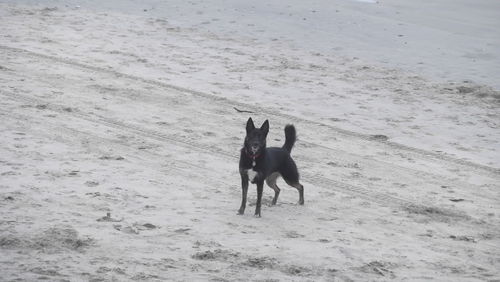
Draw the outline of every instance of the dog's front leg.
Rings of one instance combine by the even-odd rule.
[[[240,208],[238,212],[238,214],[243,215],[246,207],[247,195],[248,188],[249,184],[248,174],[243,172],[240,172],[242,184],[242,200]]]
[[[255,217],[261,217],[261,202],[263,191],[263,187],[264,181],[260,179],[257,182],[257,200],[255,213]]]

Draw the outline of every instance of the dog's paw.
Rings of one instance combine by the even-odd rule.
[[[259,214],[255,214],[254,217],[257,218],[261,218],[260,212]]]
[[[238,215],[243,215],[244,214],[244,210],[240,210],[242,209],[238,210],[238,214],[237,212]]]

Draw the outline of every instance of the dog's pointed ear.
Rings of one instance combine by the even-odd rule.
[[[269,123],[267,119],[262,125],[260,129],[262,130],[260,131],[264,131],[263,132],[266,137],[269,131]]]
[[[248,134],[255,129],[255,126],[251,117],[250,117],[247,122],[246,129],[247,134]]]

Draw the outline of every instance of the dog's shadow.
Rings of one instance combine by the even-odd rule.
[[[277,204],[273,205],[272,204],[272,197],[263,197],[262,200],[262,205],[268,206],[270,207],[277,206],[281,206],[281,203],[278,202]],[[252,207],[256,205],[256,198],[249,198],[248,200],[248,204],[251,208]]]

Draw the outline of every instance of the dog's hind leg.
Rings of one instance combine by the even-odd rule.
[[[299,174],[296,166],[295,163],[291,157],[289,157],[289,158],[280,172],[281,175],[288,185],[289,185],[297,189],[299,193],[299,204],[302,205],[304,204],[304,189],[303,185],[299,183]]]
[[[273,189],[275,193],[275,195],[272,201],[272,205],[276,205],[280,192],[280,188],[277,186],[276,181],[279,176],[280,176],[278,172],[271,174],[270,176],[266,178],[266,183],[269,187]]]
[[[294,182],[290,181],[285,179],[285,180],[287,183],[289,185],[297,189],[299,193],[299,202],[297,202],[301,205],[304,205],[304,189],[303,185],[298,182],[299,181]]]

